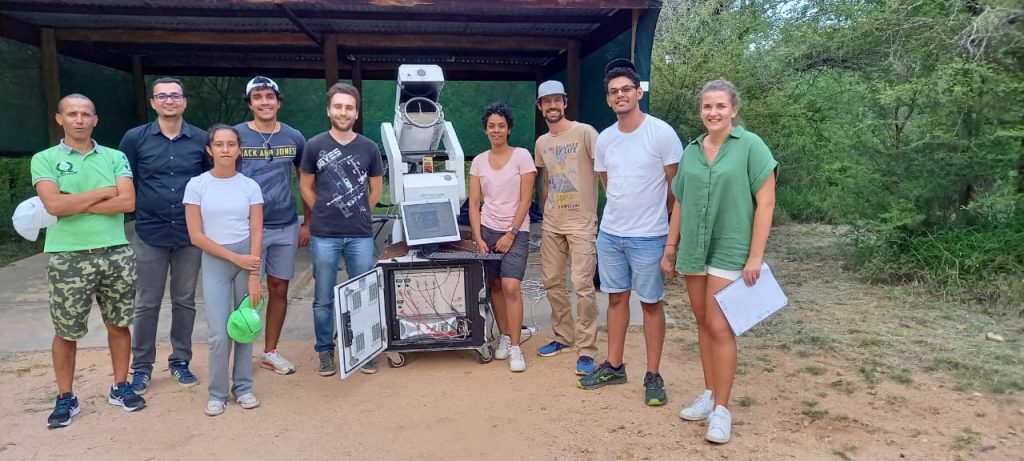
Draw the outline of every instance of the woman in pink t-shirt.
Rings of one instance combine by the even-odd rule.
[[[469,212],[474,241],[481,252],[505,253],[501,261],[484,261],[485,276],[489,284],[495,318],[501,334],[495,356],[498,360],[509,359],[510,371],[523,372],[527,366],[520,346],[520,328],[523,318],[523,303],[520,289],[527,262],[529,246],[529,210],[536,173],[534,161],[527,149],[509,146],[508,140],[513,123],[511,112],[504,103],[493,103],[484,110],[483,125],[492,147],[473,159],[470,171]]]

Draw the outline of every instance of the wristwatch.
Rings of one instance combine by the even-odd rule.
[[[518,235],[519,231],[519,229],[514,227],[510,227],[508,231],[506,231],[510,233],[515,237]]]

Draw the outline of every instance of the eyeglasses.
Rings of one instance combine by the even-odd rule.
[[[169,99],[175,102],[179,102],[184,99],[184,95],[181,93],[174,92],[176,93],[160,93],[153,95],[153,98],[161,102],[165,101]]]
[[[611,88],[607,90],[608,95],[615,96],[621,93],[626,94],[632,93],[638,87],[631,85],[627,85],[619,88]]]

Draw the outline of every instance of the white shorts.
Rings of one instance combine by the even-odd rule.
[[[705,276],[709,275],[733,281],[742,277],[744,273],[740,270],[728,270],[706,265],[704,271],[697,273],[686,273],[683,275]]]

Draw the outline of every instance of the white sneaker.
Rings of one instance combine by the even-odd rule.
[[[706,440],[716,443],[723,444],[729,442],[731,435],[731,414],[729,410],[723,406],[717,405],[709,416],[709,423],[706,435]]]
[[[226,407],[226,403],[218,400],[209,400],[205,411],[206,415],[211,416],[216,416],[220,415],[224,413]]]
[[[494,358],[498,360],[505,360],[509,358],[509,352],[511,345],[511,339],[509,335],[500,335],[497,347],[494,354]]]
[[[512,372],[520,372],[525,371],[526,367],[526,363],[523,354],[522,350],[520,346],[511,346],[509,349],[509,367]]]
[[[242,395],[238,397],[236,401],[242,408],[247,409],[252,409],[258,407],[260,403],[253,393],[249,392]]]
[[[294,365],[275,350],[264,353],[261,365],[263,368],[270,369],[279,374],[286,375],[294,373],[295,371]]]
[[[714,403],[711,390],[705,390],[702,394],[697,397],[690,406],[682,408],[680,412],[680,419],[691,421],[700,421],[705,419],[709,416],[713,409]]]

